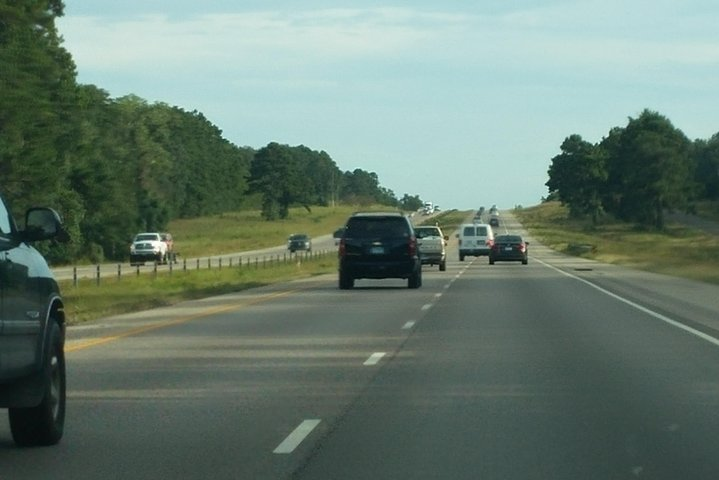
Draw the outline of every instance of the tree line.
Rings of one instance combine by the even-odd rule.
[[[50,260],[60,264],[84,258],[94,261],[126,259],[129,241],[137,231],[164,230],[171,219],[210,215],[245,208],[260,208],[266,220],[286,218],[292,206],[331,205],[338,202],[373,203],[416,209],[423,202],[414,194],[398,199],[392,191],[381,186],[377,174],[359,169],[342,172],[327,152],[273,143],[259,149],[235,145],[223,137],[222,131],[200,113],[161,103],[150,103],[135,95],[113,98],[99,86],[77,84],[76,67],[70,53],[64,49],[54,22],[64,9],[63,0],[43,0],[28,2],[0,0],[0,166],[3,194],[16,215],[32,205],[50,205],[60,210],[73,241],[67,244],[43,246]]]
[[[546,184],[549,191],[548,199],[556,199],[568,206],[571,216],[590,216],[595,226],[606,213],[623,220],[660,229],[664,227],[666,211],[692,211],[698,200],[719,200],[719,132],[707,140],[698,139],[691,141],[664,116],[655,111],[645,110],[636,118],[630,117],[625,127],[613,127],[600,142],[593,144],[585,140],[578,134],[571,134],[560,146],[561,153],[552,158],[548,172],[549,178]]]

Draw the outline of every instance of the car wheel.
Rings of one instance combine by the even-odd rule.
[[[443,260],[439,265],[439,271],[446,271],[446,260]]]
[[[527,265],[528,263],[528,259],[523,259],[522,262],[523,265]]]
[[[347,290],[353,288],[354,284],[354,279],[350,276],[341,272],[339,274],[339,288],[343,290]]]
[[[495,260],[494,259],[490,257],[489,260],[489,265],[493,265],[495,264]]]
[[[408,278],[408,282],[407,286],[411,289],[415,289],[419,288],[422,284],[421,268],[420,270],[414,273]]]
[[[9,408],[9,417],[11,432],[16,443],[21,446],[43,446],[57,444],[63,435],[65,415],[66,381],[65,362],[62,337],[60,327],[55,320],[51,318],[50,338],[48,352],[46,352],[46,363],[44,369],[45,383],[43,397],[39,405],[27,408]]]
[[[460,253],[459,255],[459,259],[462,263],[464,260],[464,255]]]

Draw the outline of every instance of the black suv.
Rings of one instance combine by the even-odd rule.
[[[407,278],[409,288],[419,288],[422,283],[422,269],[415,234],[410,220],[404,215],[398,212],[360,212],[352,215],[348,220],[342,233],[339,245],[339,289],[349,289],[353,287],[355,279],[366,278],[372,279],[395,278]]]
[[[36,241],[52,239],[68,240],[59,216],[54,210],[46,208],[31,208],[26,213],[24,230],[18,229],[4,201],[0,197],[0,408],[9,408],[9,417],[12,436],[19,446],[56,444],[62,438],[65,416],[65,363],[64,354],[65,320],[63,305],[57,284],[44,258],[30,243]]]

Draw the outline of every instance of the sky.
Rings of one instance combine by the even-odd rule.
[[[663,114],[690,139],[708,139],[719,132],[719,3],[714,0],[474,0],[354,0],[159,0],[65,0],[65,14],[56,24],[76,64],[79,83],[96,85],[115,97],[133,94],[147,100],[199,111],[234,144],[258,149],[273,141],[327,152],[342,171],[360,169],[377,173],[381,185],[393,191],[398,198],[408,193],[446,208],[471,209],[494,205],[503,208],[537,205],[547,194],[547,170],[565,138],[576,133],[594,144],[647,109]]]

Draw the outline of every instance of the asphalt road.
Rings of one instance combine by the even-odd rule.
[[[446,273],[425,267],[423,288],[411,291],[402,280],[360,281],[352,291],[339,291],[335,276],[321,277],[110,319],[70,330],[68,343],[69,399],[66,435],[59,446],[22,450],[11,443],[6,419],[0,422],[0,479],[208,479],[719,479],[719,323],[719,288],[712,286],[608,266],[554,254],[532,241],[529,266],[513,263],[488,265],[486,258],[459,263],[454,240]],[[504,228],[513,231],[519,228],[506,216]]]

